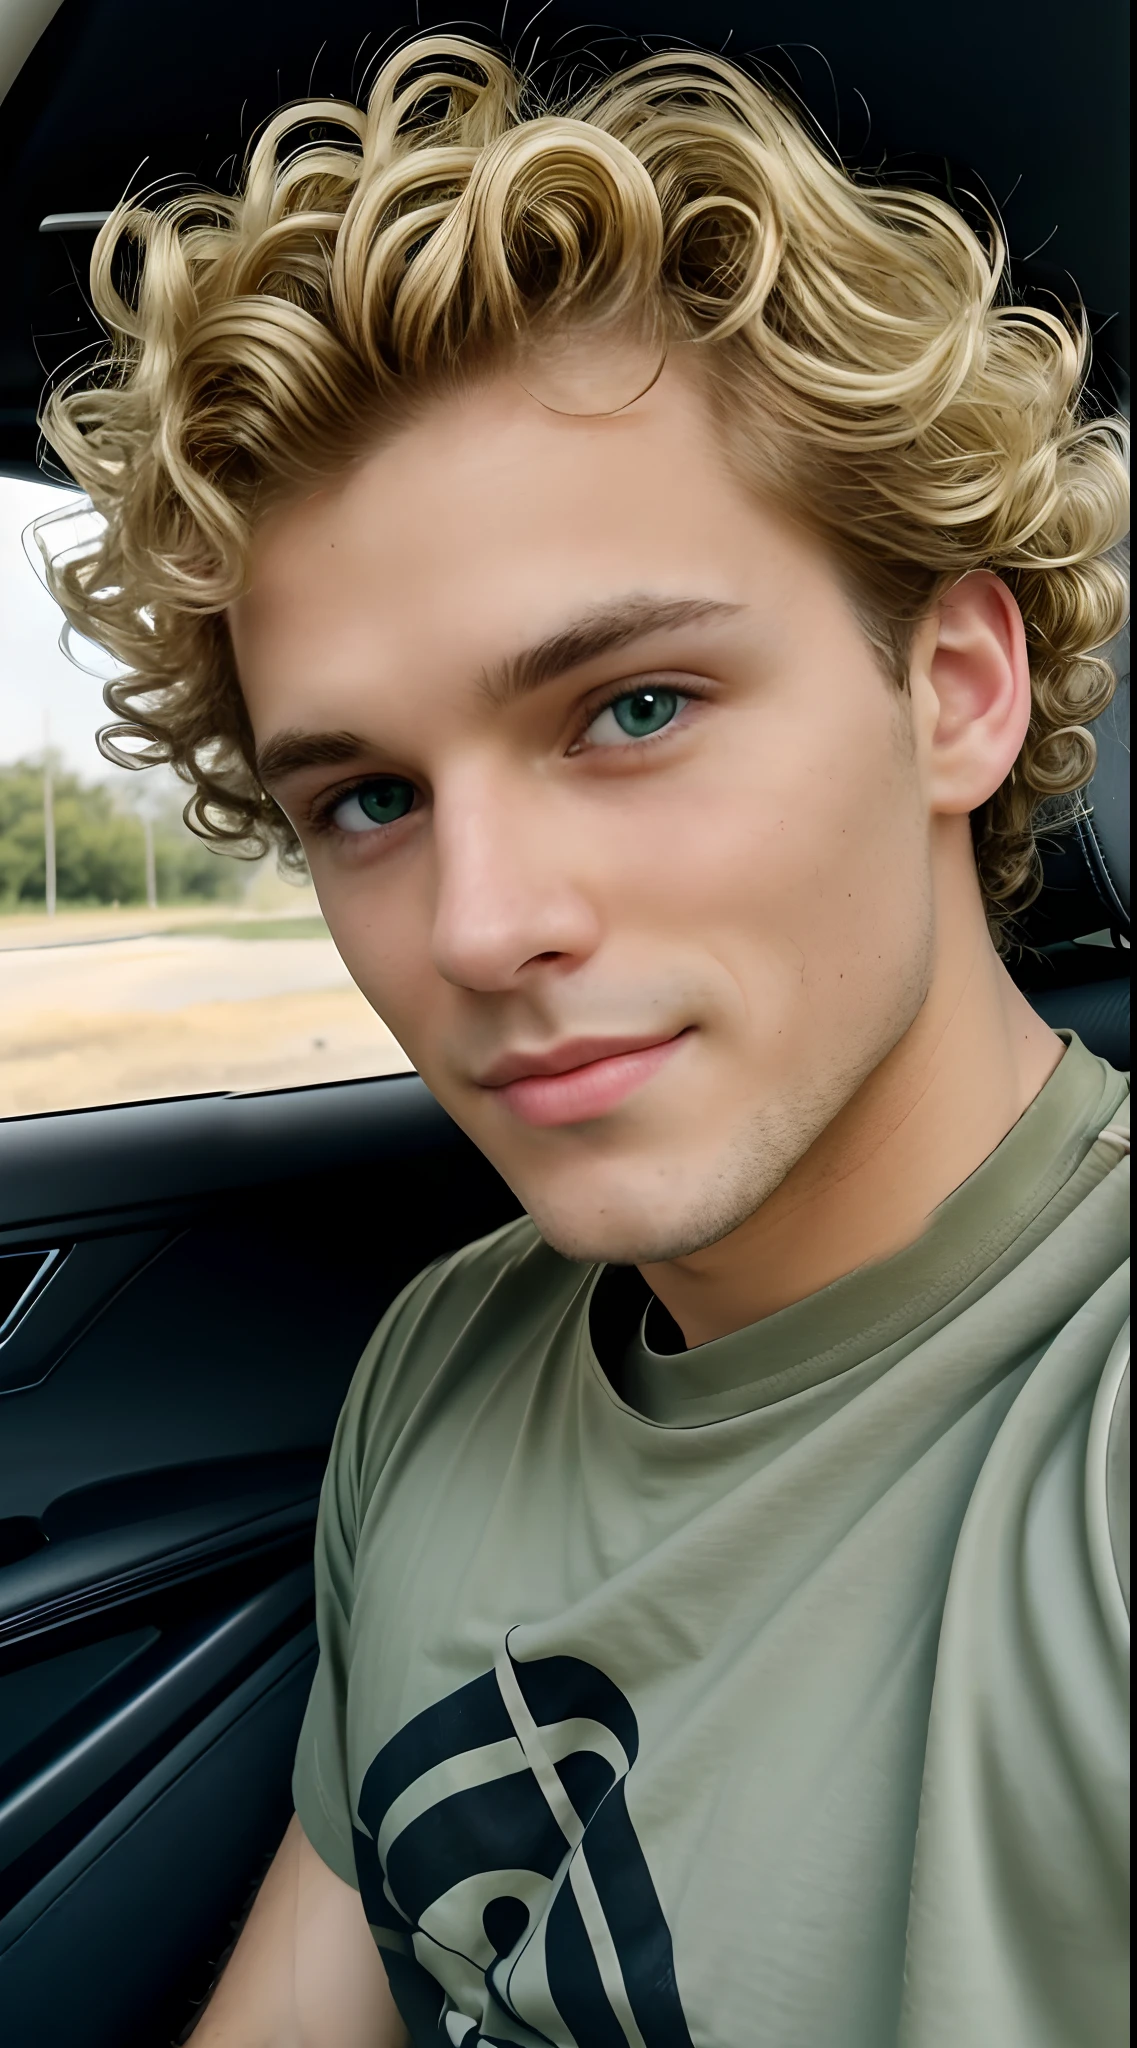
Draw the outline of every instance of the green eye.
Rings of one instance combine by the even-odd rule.
[[[630,738],[642,737],[661,729],[671,721],[677,712],[679,701],[678,692],[666,689],[644,689],[617,699],[611,707],[617,724]]]
[[[597,746],[616,746],[653,735],[669,725],[687,700],[680,692],[670,688],[645,686],[615,699],[596,716],[588,730],[589,744]]]
[[[402,778],[380,777],[360,785],[341,800],[333,812],[334,821],[341,830],[358,833],[395,823],[409,812],[413,806],[415,794],[414,785]]]

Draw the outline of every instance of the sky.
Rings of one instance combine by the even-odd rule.
[[[98,726],[112,722],[103,702],[101,679],[78,667],[58,645],[64,618],[38,576],[25,548],[24,536],[31,522],[43,513],[83,503],[80,493],[0,475],[0,766],[27,759],[42,762],[46,725],[53,753],[65,769],[111,786],[117,801],[132,809],[168,812],[171,797],[180,811],[188,792],[167,767],[135,772],[118,768],[101,757],[94,740]],[[281,890],[271,878],[276,864],[270,859],[249,866],[250,886],[255,865],[264,908],[273,907]],[[288,888],[282,900],[291,905],[293,890]],[[29,535],[34,559],[41,560]]]
[[[76,500],[78,493],[5,476],[0,478],[0,764],[42,755],[47,717],[51,742],[67,767],[101,779],[113,772],[96,751],[95,732],[104,715],[99,681],[75,667],[58,645],[63,616],[39,580],[25,551],[22,535],[34,518]]]
[[[127,771],[116,771],[97,753],[95,731],[107,719],[99,680],[76,667],[58,646],[63,617],[40,581],[24,549],[22,537],[30,522],[42,513],[77,501],[78,493],[0,475],[0,764],[42,755],[47,716],[52,746],[67,767],[93,779],[115,779]]]
[[[176,795],[179,810],[187,795],[170,770],[127,771],[107,762],[96,748],[96,731],[112,720],[102,700],[102,678],[79,667],[59,646],[64,619],[29,558],[28,548],[37,563],[42,560],[28,530],[32,521],[50,511],[84,504],[79,492],[0,475],[0,766],[20,760],[42,761],[45,738],[62,767],[111,786],[130,808],[149,808]]]

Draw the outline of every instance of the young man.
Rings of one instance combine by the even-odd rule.
[[[220,839],[277,831],[302,848],[342,957],[439,1098],[518,1191],[528,1218],[430,1268],[388,1311],[353,1381],[329,1465],[316,1555],[321,1660],[298,1752],[295,1818],[196,2038],[207,2048],[548,2041],[588,2048],[1029,2048],[1118,2042],[1124,2018],[1126,1600],[1119,1575],[1118,1414],[1125,1359],[1126,1082],[1033,1015],[990,936],[1031,890],[1038,802],[1084,782],[1109,678],[1090,657],[1120,624],[1124,485],[1116,427],[1079,417],[1080,347],[1059,319],[1000,299],[1001,256],[931,197],[853,184],[762,89],[718,60],[653,59],[565,113],[526,115],[516,81],[487,53],[426,43],[382,74],[366,113],[330,104],[281,117],[256,149],[239,199],[194,199],[111,223],[94,264],[119,368],[52,401],[47,430],[107,519],[98,549],[56,577],[71,616],[133,666],[112,704],[198,787],[198,821]],[[110,264],[123,231],[144,243],[136,300],[116,296]]]

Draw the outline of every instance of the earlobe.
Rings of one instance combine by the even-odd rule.
[[[936,635],[925,656],[927,678],[937,707],[929,763],[929,794],[931,811],[944,815],[967,814],[982,805],[1011,773],[1026,737],[1031,711],[1031,686],[1024,628],[1018,606],[1008,587],[992,573],[978,570],[962,578],[943,596],[927,628]]]

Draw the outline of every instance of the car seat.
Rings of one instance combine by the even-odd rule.
[[[1094,723],[1099,761],[1076,818],[1042,842],[1044,889],[1018,924],[1008,966],[1036,1010],[1053,1026],[1071,1028],[1089,1048],[1119,1069],[1128,1071],[1130,1027],[1129,668],[1127,631],[1115,652],[1122,656],[1117,691],[1109,708]]]

